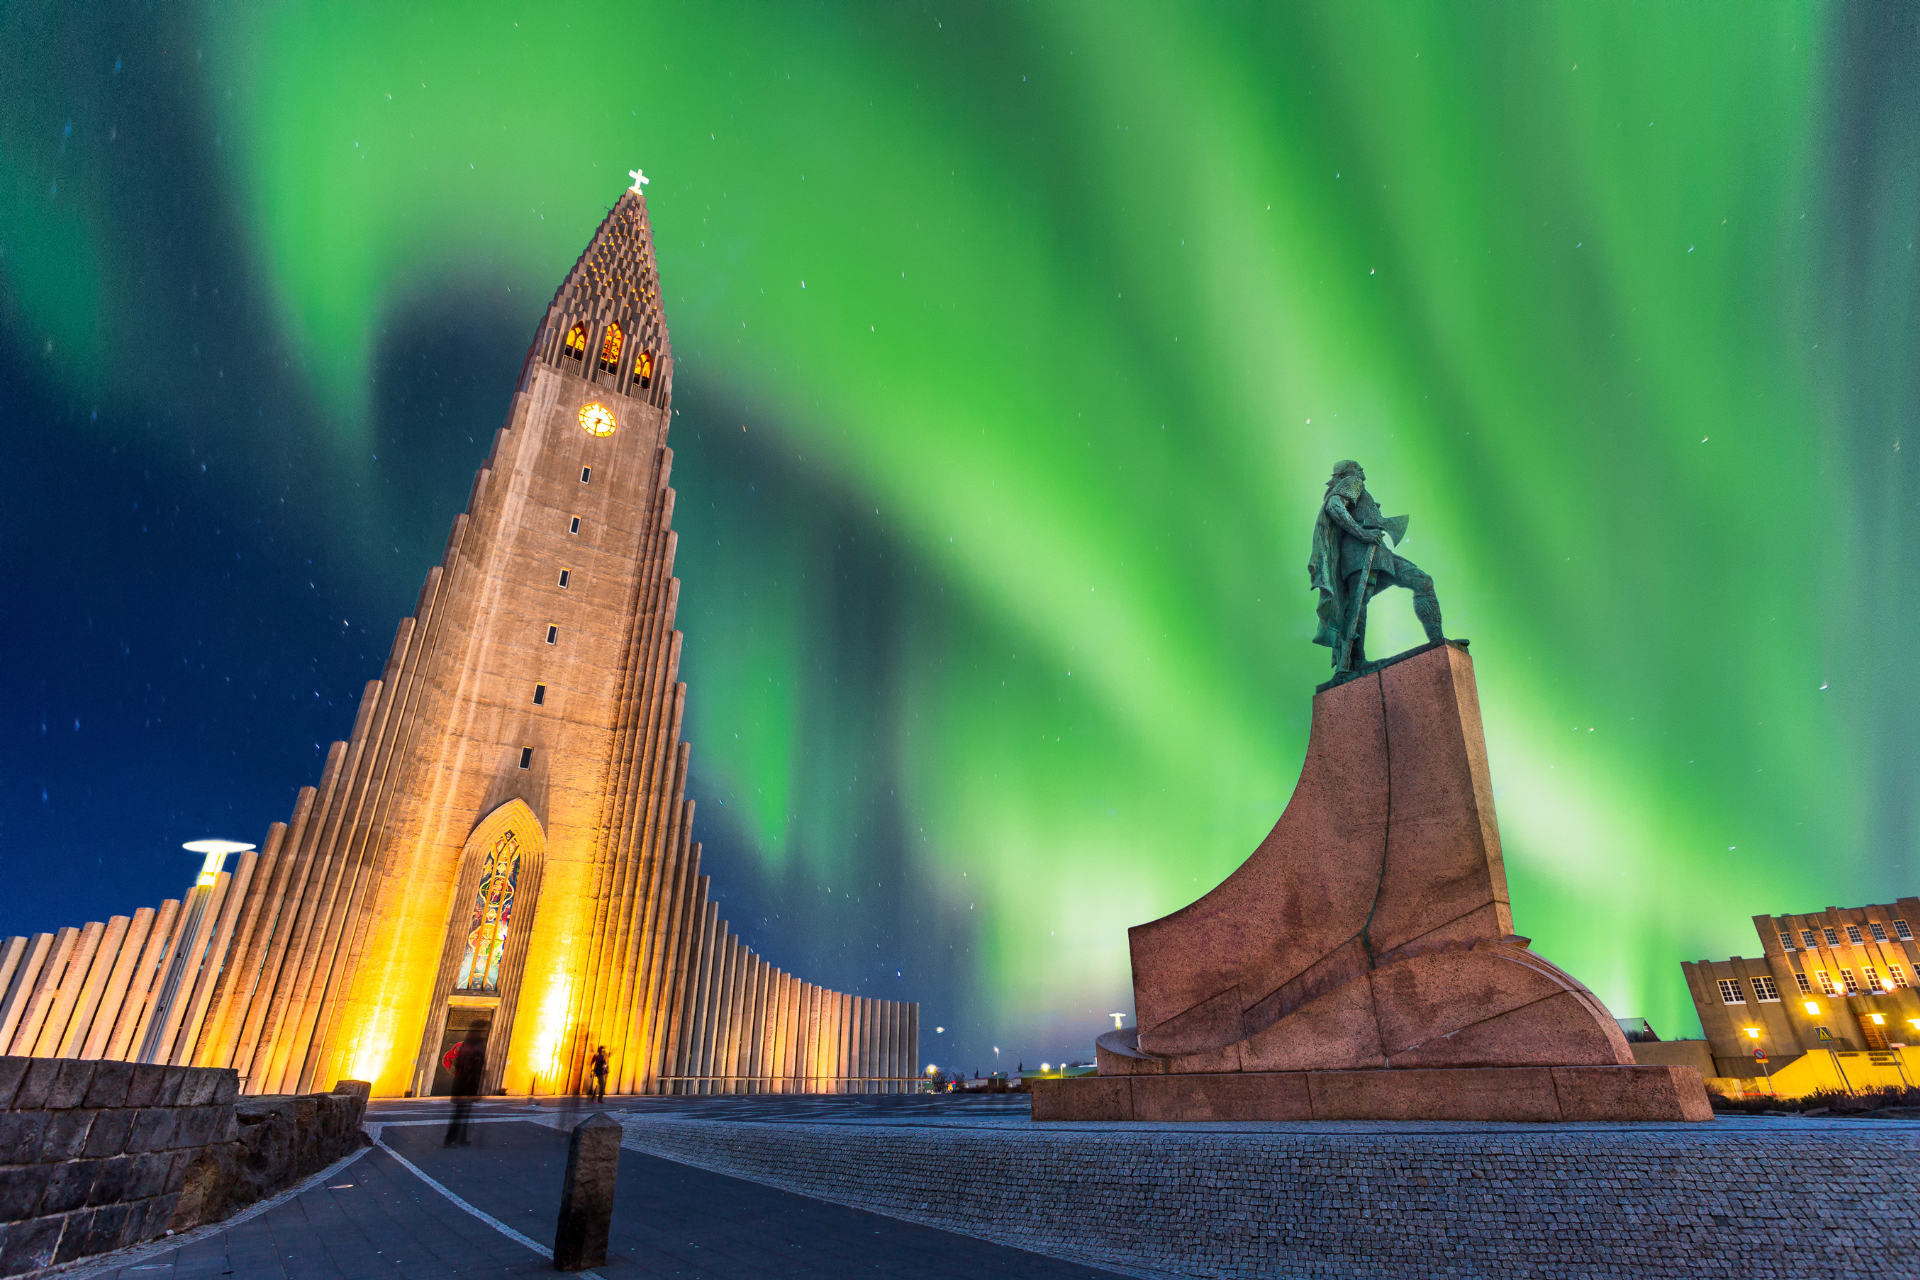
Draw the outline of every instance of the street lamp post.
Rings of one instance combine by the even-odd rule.
[[[189,896],[186,912],[175,934],[165,976],[148,1023],[148,1032],[136,1059],[142,1063],[153,1063],[169,1057],[170,1039],[177,1029],[173,1024],[172,1012],[181,988],[201,948],[204,918],[225,859],[228,855],[253,850],[254,844],[215,839],[205,839],[186,842],[183,849],[203,855],[203,863]]]

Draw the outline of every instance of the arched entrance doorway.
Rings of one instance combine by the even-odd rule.
[[[530,808],[518,798],[502,805],[477,824],[463,848],[436,984],[412,1084],[414,1096],[452,1093],[455,1055],[462,1051],[481,1054],[486,1062],[479,1089],[488,1095],[500,1089],[544,858],[544,830]]]

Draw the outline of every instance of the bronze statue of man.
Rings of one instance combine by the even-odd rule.
[[[1389,548],[1403,540],[1409,517],[1383,517],[1379,504],[1365,487],[1365,473],[1358,463],[1347,459],[1336,464],[1314,529],[1309,566],[1310,584],[1319,592],[1319,628],[1313,642],[1331,647],[1336,675],[1363,667],[1366,609],[1369,598],[1390,586],[1405,587],[1414,593],[1413,609],[1431,643],[1443,641],[1441,613],[1431,576]]]

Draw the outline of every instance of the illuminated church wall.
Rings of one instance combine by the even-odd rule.
[[[401,621],[381,679],[367,683],[349,739],[332,744],[318,786],[303,789],[286,824],[274,823],[261,849],[156,916],[8,943],[0,1017],[14,1051],[235,1067],[250,1093],[301,1092],[346,1077],[370,1080],[378,1096],[431,1093],[448,1044],[485,1027],[488,1091],[551,1093],[577,1088],[596,1045],[609,1048],[614,1092],[899,1089],[915,1074],[917,1008],[850,997],[802,983],[755,956],[717,917],[693,838],[681,658],[668,432],[673,364],[643,201],[636,188],[620,198],[556,296],[528,354],[508,418],[411,616]],[[97,1033],[94,971],[128,956],[113,1018],[129,1027]]]

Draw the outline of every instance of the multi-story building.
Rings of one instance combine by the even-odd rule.
[[[1682,963],[1718,1077],[1752,1077],[1775,1071],[1810,1051],[1879,1052],[1920,1043],[1920,997],[1913,985],[1920,970],[1920,898],[1904,897],[1894,903],[1851,908],[1830,907],[1818,913],[1752,917],[1762,945],[1762,957]],[[1768,1058],[1764,1068],[1755,1058],[1756,1050]]]

